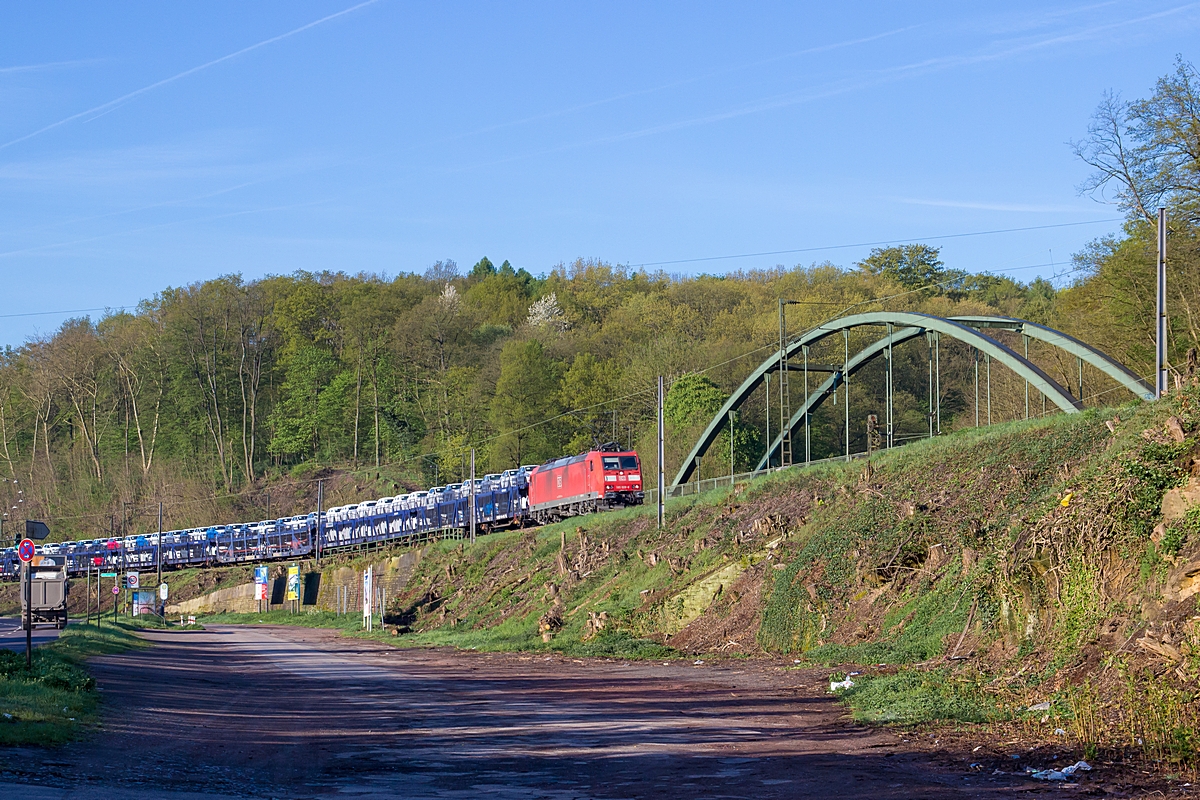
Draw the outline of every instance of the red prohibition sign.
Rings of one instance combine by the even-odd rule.
[[[30,562],[33,558],[35,554],[35,547],[34,542],[30,539],[26,538],[21,541],[18,548],[18,553],[19,559],[23,562]]]

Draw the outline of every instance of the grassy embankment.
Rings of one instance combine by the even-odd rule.
[[[94,680],[87,671],[86,660],[95,656],[112,654],[148,645],[132,631],[146,625],[123,622],[114,625],[109,622],[100,626],[73,624],[67,627],[56,641],[38,647],[33,651],[32,670],[27,670],[24,652],[0,650],[0,745],[57,745],[74,738],[98,721],[99,699]]]
[[[475,545],[444,541],[429,545],[401,593],[389,594],[388,625],[406,632],[395,643],[628,657],[700,654],[743,657],[770,654],[864,672],[844,698],[861,719],[910,723],[941,720],[1012,724],[1048,737],[1061,727],[1084,752],[1136,748],[1165,761],[1193,761],[1200,738],[1200,640],[1195,607],[1200,581],[1200,489],[1191,476],[1200,470],[1200,392],[1191,389],[1166,401],[970,430],[880,454],[870,461],[799,470],[668,504],[666,529],[656,531],[651,508],[604,514],[539,529],[483,536]],[[359,618],[316,615],[306,622],[358,630]],[[300,618],[277,614],[225,616],[226,620],[300,622]],[[1050,708],[1030,713],[1021,710],[1044,701]]]

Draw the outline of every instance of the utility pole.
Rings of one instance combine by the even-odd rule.
[[[1158,210],[1157,287],[1156,341],[1156,384],[1155,395],[1157,400],[1167,392],[1167,368],[1166,343],[1167,329],[1166,300],[1166,253],[1167,239],[1166,208],[1161,206]]]
[[[161,551],[163,522],[162,524],[163,512],[163,504],[159,501],[158,508],[158,530],[156,546],[156,560],[158,584],[161,585],[162,581],[162,560]]]
[[[316,522],[314,536],[313,548],[315,556],[315,565],[319,568],[323,507],[323,480],[319,479],[318,484],[317,507]]]
[[[24,624],[26,636],[26,651],[27,671],[32,669],[32,573],[32,561],[23,563],[24,577],[25,607]]]
[[[779,297],[778,304],[779,326],[779,360],[780,430],[781,441],[780,446],[780,466],[791,466],[793,457],[791,436],[789,376],[787,352],[787,336],[785,307],[791,302]]]
[[[473,545],[476,539],[476,503],[475,464],[476,452],[473,447],[470,452],[470,487],[469,502],[470,524],[470,540]]]
[[[766,451],[766,470],[770,471],[770,457],[772,449],[772,444],[770,434],[770,409],[771,405],[770,384],[770,372],[764,373],[766,403],[765,401],[766,423],[766,432],[765,437],[767,450]]]
[[[664,439],[664,383],[663,376],[659,375],[658,380],[657,413],[658,498],[657,519],[659,530],[664,526],[664,499],[665,483],[664,460],[665,456]]]

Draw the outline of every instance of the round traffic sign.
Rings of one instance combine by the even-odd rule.
[[[112,593],[115,595],[119,595],[120,594],[120,590],[119,586],[114,586],[112,589]]]
[[[24,562],[28,562],[32,560],[35,554],[35,547],[34,542],[30,539],[26,538],[21,541],[18,548],[18,555],[20,560]]]

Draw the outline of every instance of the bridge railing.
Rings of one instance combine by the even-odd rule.
[[[668,487],[666,494],[667,498],[689,496],[701,494],[717,489],[726,488],[753,480],[759,477],[796,469],[824,464],[843,463],[847,460],[845,454],[822,459],[816,459],[785,466],[779,466],[766,469],[687,482],[673,487]],[[645,492],[645,505],[657,504],[657,489],[651,489]],[[850,460],[857,460],[867,457],[868,453],[864,451],[850,454]]]

